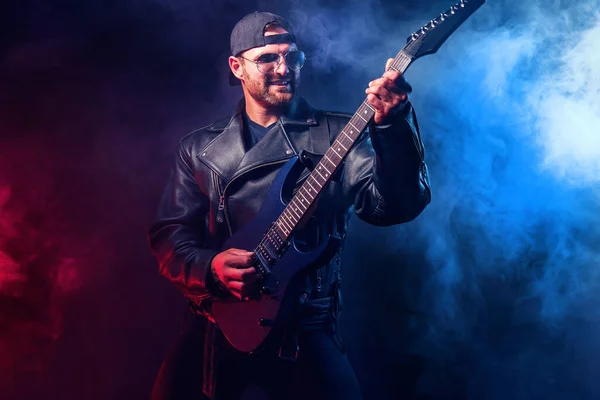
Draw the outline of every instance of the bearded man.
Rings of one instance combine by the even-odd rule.
[[[298,47],[292,27],[283,17],[265,12],[255,12],[238,21],[231,34],[230,84],[241,84],[243,98],[231,116],[191,132],[180,141],[174,167],[164,192],[157,216],[148,233],[151,250],[159,262],[160,273],[181,290],[191,306],[181,334],[163,362],[154,386],[152,399],[239,399],[247,385],[255,384],[263,388],[270,399],[362,399],[359,385],[346,355],[339,331],[339,316],[341,309],[341,251],[350,216],[354,214],[369,224],[387,226],[408,222],[417,217],[430,201],[429,179],[415,113],[407,97],[412,89],[399,72],[389,68],[392,60],[388,60],[383,76],[370,82],[366,90],[368,105],[374,112],[372,122],[351,147],[335,177],[323,189],[313,210],[293,236],[294,246],[305,251],[315,249],[331,234],[341,239],[335,254],[317,265],[302,271],[294,278],[294,317],[277,327],[261,347],[250,353],[238,351],[229,343],[213,317],[211,306],[215,300],[234,297],[241,301],[254,301],[259,280],[253,248],[220,248],[225,240],[245,226],[256,216],[277,174],[284,164],[304,151],[323,156],[349,120],[350,115],[313,109],[297,92],[305,56]],[[296,183],[296,188],[307,178],[304,172]]]

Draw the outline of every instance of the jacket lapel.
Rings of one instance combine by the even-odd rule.
[[[245,150],[244,145],[242,119],[241,113],[238,111],[233,116],[223,131],[219,134],[200,151],[197,156],[199,160],[206,164],[219,175],[226,183],[233,176],[240,162],[244,156]]]
[[[280,121],[277,121],[273,128],[259,141],[250,149],[246,152],[238,166],[235,175],[239,175],[264,164],[268,164],[279,161],[290,159],[295,153],[293,149],[289,144],[282,129]]]
[[[232,179],[258,167],[290,159],[303,149],[318,153],[315,143],[315,139],[310,136],[307,128],[317,125],[315,111],[302,99],[298,99],[288,114],[280,118],[274,126],[262,139],[246,152],[244,142],[242,110],[245,106],[243,99],[223,132],[217,136],[198,154],[198,158],[219,174],[226,183]]]

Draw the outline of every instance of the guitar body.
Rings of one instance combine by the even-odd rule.
[[[278,282],[273,293],[261,294],[259,298],[243,301],[232,296],[222,299],[213,299],[212,312],[215,321],[233,347],[243,352],[250,352],[256,349],[267,337],[273,327],[287,319],[292,311],[294,301],[299,293],[287,290],[292,279],[298,272],[319,262],[325,262],[333,256],[339,245],[339,238],[330,236],[315,250],[308,252],[300,252],[292,242],[284,255],[271,267],[271,278]],[[251,222],[237,232],[225,242],[222,249],[237,248],[251,251],[256,247],[272,224],[282,213],[286,206],[286,192],[291,190],[304,166],[297,157],[287,162],[278,173],[260,210]]]

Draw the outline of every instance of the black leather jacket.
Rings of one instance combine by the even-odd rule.
[[[258,211],[266,193],[279,168],[303,149],[322,155],[352,116],[346,114],[316,111],[302,99],[298,99],[293,111],[280,119],[272,130],[250,150],[246,151],[242,123],[243,100],[232,117],[191,132],[180,141],[174,167],[163,194],[157,216],[148,233],[150,247],[159,264],[160,273],[180,289],[187,298],[195,303],[205,301],[212,294],[218,294],[209,266],[225,238],[251,220]],[[357,141],[345,160],[342,172],[321,193],[316,210],[306,225],[295,237],[298,246],[311,249],[330,233],[344,237],[352,209],[359,218],[373,225],[386,226],[410,221],[419,215],[430,201],[429,179],[415,114],[411,104],[408,104],[391,117],[389,125],[382,127],[371,126]],[[300,281],[300,303],[309,305],[338,294],[336,286],[340,272],[340,249],[338,254],[322,267],[307,272]],[[300,177],[299,183],[308,175],[306,170]]]

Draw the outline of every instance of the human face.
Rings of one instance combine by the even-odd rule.
[[[285,106],[291,102],[295,94],[300,81],[300,71],[294,71],[289,69],[285,61],[280,59],[281,61],[275,70],[267,73],[263,73],[258,70],[255,63],[247,60],[256,61],[262,54],[271,53],[276,53],[283,56],[290,51],[297,50],[296,44],[283,43],[281,44],[272,44],[248,50],[240,54],[243,58],[239,58],[242,65],[242,85],[246,94],[250,96],[253,100],[265,107],[272,108],[277,108]],[[280,28],[266,32],[265,35],[282,33],[286,33],[285,29]]]

